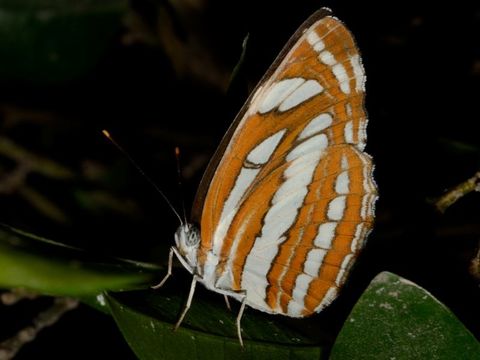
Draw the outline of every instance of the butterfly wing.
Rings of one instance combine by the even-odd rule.
[[[260,83],[233,124],[207,171],[197,198],[194,214],[201,214],[201,245],[197,257],[202,276],[210,287],[233,290],[246,290],[248,304],[260,310],[300,317],[319,311],[336,297],[352,263],[372,226],[376,189],[372,176],[372,161],[363,150],[366,138],[365,130],[367,120],[363,105],[365,77],[358,50],[349,31],[339,20],[322,11],[313,15],[299,30]]]

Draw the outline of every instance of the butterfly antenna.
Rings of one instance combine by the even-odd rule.
[[[185,224],[184,223],[181,217],[165,194],[160,189],[157,185],[142,169],[137,163],[121,145],[116,142],[107,130],[102,130],[103,135],[119,150],[123,153],[130,162],[139,172],[155,189],[161,196],[166,202],[171,209],[179,220],[181,225]]]
[[[178,185],[180,193],[181,198],[181,202],[182,208],[185,224],[188,224],[187,220],[186,211],[183,193],[182,184],[182,178],[183,180],[181,169],[180,155],[180,151],[179,146],[175,147],[175,153],[177,168]]]

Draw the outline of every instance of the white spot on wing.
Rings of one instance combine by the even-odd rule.
[[[332,116],[328,113],[322,113],[310,121],[305,127],[300,134],[298,138],[300,140],[308,137],[312,135],[320,132],[332,125],[333,120]]]
[[[268,161],[278,145],[281,139],[286,131],[286,129],[283,129],[265,139],[250,152],[247,157],[248,161],[254,164],[261,165],[265,164]]]
[[[319,58],[321,62],[329,66],[332,66],[336,64],[336,60],[332,53],[326,50],[324,50],[319,54]]]
[[[350,93],[350,86],[349,81],[350,81],[345,68],[342,64],[338,63],[336,63],[336,64],[332,66],[332,71],[333,73],[340,85],[340,89],[341,89],[343,93],[348,94]]]
[[[307,41],[310,45],[314,45],[319,41],[321,41],[320,37],[318,35],[315,30],[311,30],[307,35],[306,37]]]
[[[337,194],[347,194],[349,191],[349,176],[348,171],[344,171],[338,175],[336,179],[335,186],[335,190]]]
[[[353,142],[353,123],[354,122],[351,121],[347,122],[344,128],[344,134],[345,142],[348,143],[352,144]]]
[[[331,200],[329,204],[328,209],[327,215],[329,219],[338,221],[342,219],[344,213],[346,202],[346,196],[342,195],[335,198],[335,199]]]
[[[360,55],[356,54],[350,58],[350,60],[353,70],[356,81],[356,91],[365,91],[365,75],[363,67],[361,63]]]
[[[292,294],[292,298],[289,302],[288,307],[288,314],[293,317],[298,317],[302,316],[302,312],[304,307],[304,299],[308,289],[309,284],[313,280],[312,277],[305,274],[300,274],[296,279]]]
[[[278,81],[269,87],[264,95],[264,98],[258,108],[258,112],[263,114],[268,112],[279,106],[280,103],[286,98],[294,91],[306,81],[302,78],[289,78]]]
[[[288,162],[292,161],[297,158],[305,155],[312,152],[317,152],[319,151],[321,155],[326,148],[327,148],[328,144],[328,137],[324,134],[320,134],[312,137],[304,141],[298,145],[287,155],[286,160]]]
[[[300,300],[302,300],[301,299],[308,289],[309,284],[312,279],[312,277],[306,274],[300,274],[296,279],[296,283],[294,288],[293,291],[294,295],[296,293],[301,296],[293,296],[293,298]]]
[[[306,260],[304,264],[304,272],[309,275],[313,277],[317,277],[321,265],[323,261],[323,259],[327,252],[325,249],[311,249],[308,254]]]
[[[350,103],[346,103],[345,107],[346,113],[349,118],[352,117],[353,114],[352,107]]]
[[[313,46],[314,52],[315,50],[318,54],[319,53],[323,50],[325,49],[325,43],[321,40],[314,45]]]
[[[308,80],[295,89],[292,93],[291,92],[280,105],[278,110],[283,112],[293,108],[298,105],[320,93],[325,89],[315,80]]]
[[[299,302],[294,301],[290,300],[292,301],[289,301],[287,312],[290,317],[302,317],[303,306],[298,303]]]
[[[350,87],[350,79],[343,64],[337,62],[337,61],[332,53],[326,50],[322,50],[319,55],[319,60],[326,65],[331,67],[331,69],[340,86],[341,91],[346,94],[349,94],[351,90]],[[354,74],[357,82],[358,81],[358,77],[356,73],[354,67]],[[352,58],[350,59],[352,63],[352,68],[354,66],[352,61],[356,61]],[[362,70],[361,66],[359,70]],[[358,82],[357,85],[358,88]]]
[[[337,224],[336,222],[328,222],[320,224],[318,230],[317,235],[314,241],[315,246],[316,246],[323,249],[330,249],[332,245],[333,238],[335,237],[335,231]]]
[[[322,51],[325,47],[325,45],[324,43],[318,35],[315,30],[313,30],[308,33],[306,38],[308,43],[313,47],[314,51],[318,52]]]

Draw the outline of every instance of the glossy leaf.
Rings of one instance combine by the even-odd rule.
[[[348,359],[480,359],[480,345],[474,337],[452,313],[447,308],[424,289],[413,283],[392,273],[383,272],[374,279],[353,309],[338,337],[331,353],[331,360]]]
[[[25,288],[43,294],[74,296],[96,295],[106,290],[122,290],[146,287],[151,283],[154,276],[158,274],[159,269],[152,265],[132,262],[115,259],[94,257],[81,250],[74,248],[18,230],[5,226],[0,226],[0,288]]]
[[[248,309],[242,320],[242,325],[245,348],[240,347],[236,334],[235,320],[238,303],[231,304],[235,306],[231,313],[226,308],[222,296],[217,295],[218,301],[207,301],[201,295],[194,298],[192,306],[177,332],[171,331],[184,304],[185,296],[173,295],[162,289],[157,291],[138,291],[129,293],[109,294],[108,299],[112,314],[130,346],[140,359],[208,359],[208,360],[233,358],[238,359],[319,359],[323,350],[311,340],[295,332],[268,319],[260,312]]]

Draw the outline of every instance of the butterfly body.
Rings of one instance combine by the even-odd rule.
[[[262,311],[294,317],[304,317],[320,311],[336,297],[372,227],[377,190],[372,174],[373,168],[370,156],[364,152],[367,120],[364,105],[365,77],[358,50],[351,35],[344,25],[325,10],[321,10],[309,18],[294,35],[250,97],[231,126],[208,167],[200,185],[192,213],[194,222],[200,224],[200,236],[192,225],[182,224],[176,234],[177,247],[173,250],[182,263],[194,275],[193,290],[195,282],[201,282],[209,289],[236,298],[249,306]]]

